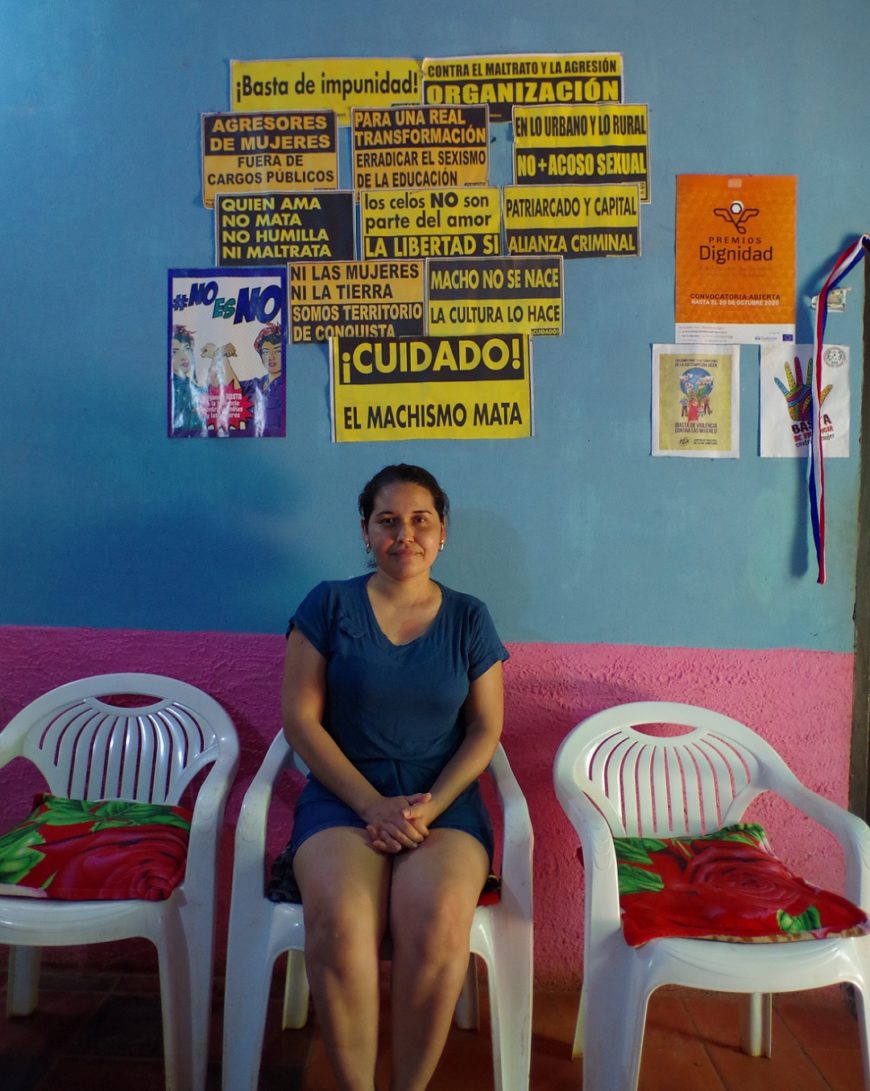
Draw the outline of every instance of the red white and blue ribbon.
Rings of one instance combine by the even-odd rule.
[[[828,308],[828,296],[858,263],[870,247],[870,234],[862,234],[839,256],[818,295],[814,328],[814,367],[812,388],[812,437],[809,472],[809,489],[812,527],[818,564],[818,583],[824,584],[826,575],[825,558],[825,528],[824,471],[821,432],[821,403],[824,337]]]

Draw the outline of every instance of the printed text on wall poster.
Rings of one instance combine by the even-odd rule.
[[[793,343],[795,320],[795,249],[796,177],[790,176],[678,175],[677,180],[675,322],[678,343]]]

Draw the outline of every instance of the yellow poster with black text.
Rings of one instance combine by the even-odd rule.
[[[586,186],[507,186],[503,188],[505,237],[508,252],[511,256],[552,254],[571,259],[629,256],[640,256],[640,202],[638,185],[620,185]]]
[[[334,338],[330,344],[330,393],[333,441],[340,443],[422,439],[517,439],[533,435],[532,370],[530,338],[522,333],[487,336],[374,339]]]
[[[501,215],[500,192],[498,188],[476,186],[464,188],[404,191],[400,190],[362,191],[360,195],[360,224],[363,260],[429,257],[475,257],[499,254],[501,241]]]
[[[641,202],[650,202],[649,130],[648,106],[640,104],[613,104],[542,107],[513,107],[514,146],[514,179],[518,185],[567,185],[638,184]]]
[[[387,107],[421,101],[421,62],[412,58],[312,58],[275,60],[230,60],[230,98],[232,111],[281,110],[334,110],[341,125],[349,125],[351,107]]]
[[[336,114],[331,111],[263,111],[248,114],[216,113],[202,115],[202,154],[203,202],[206,208],[213,208],[216,193],[292,192],[302,190],[337,189],[339,176]]]
[[[487,106],[451,108],[417,106],[386,109],[353,109],[351,130],[354,190],[404,189],[409,190],[487,184],[489,171],[489,132]]]
[[[495,122],[510,122],[513,105],[549,106],[560,103],[617,103],[623,100],[623,56],[618,53],[562,53],[558,54],[498,54],[424,59],[422,64],[423,84],[423,103],[443,105],[489,105],[490,119]]]

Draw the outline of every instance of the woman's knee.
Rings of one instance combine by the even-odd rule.
[[[421,899],[415,903],[392,907],[390,924],[394,947],[412,948],[423,962],[449,961],[467,955],[471,922],[475,906],[465,890],[453,890],[446,888],[434,893],[430,899]]]
[[[337,891],[330,897],[319,897],[312,895],[304,902],[306,953],[317,957],[322,961],[341,961],[358,952],[368,953],[379,946],[383,930],[376,906],[372,906],[366,898],[355,898],[352,891]]]

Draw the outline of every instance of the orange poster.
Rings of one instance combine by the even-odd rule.
[[[790,176],[681,175],[677,177],[675,315],[677,343],[778,343],[795,341],[795,267],[796,177]]]

